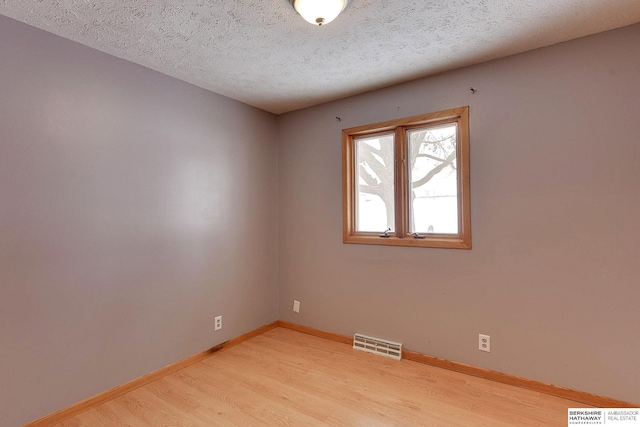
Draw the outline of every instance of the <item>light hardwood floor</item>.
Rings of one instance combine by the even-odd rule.
[[[229,349],[217,353],[202,361],[76,416],[56,426],[60,427],[85,426],[342,426],[567,426],[567,407],[587,407],[578,403],[406,360],[397,361],[353,350],[350,346],[282,328],[277,328]]]

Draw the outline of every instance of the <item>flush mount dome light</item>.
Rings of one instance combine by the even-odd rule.
[[[308,22],[315,25],[324,25],[329,23],[335,19],[344,9],[350,0],[290,0],[290,1],[294,8],[300,15],[304,19]]]

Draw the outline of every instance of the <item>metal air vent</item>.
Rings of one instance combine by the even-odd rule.
[[[388,357],[396,360],[400,360],[402,356],[402,344],[360,334],[354,334],[353,348],[359,350]]]

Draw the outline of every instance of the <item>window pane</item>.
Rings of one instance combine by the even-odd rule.
[[[410,186],[409,190],[410,206],[409,228],[410,232],[444,234],[458,234],[458,190],[456,150],[457,146],[457,123],[433,127],[428,127],[411,130],[407,132],[409,156]]]
[[[388,229],[395,231],[394,196],[394,134],[386,134],[373,137],[366,137],[355,139],[355,145],[356,163],[358,170],[356,174],[357,179],[355,191],[356,197],[356,231],[367,232],[382,232]]]

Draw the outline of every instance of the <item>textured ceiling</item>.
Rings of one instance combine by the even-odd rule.
[[[432,74],[640,22],[640,0],[352,0],[347,8],[334,22],[322,27],[312,26],[298,16],[287,0],[0,0],[0,13],[39,28],[207,89],[274,113],[282,113]]]

